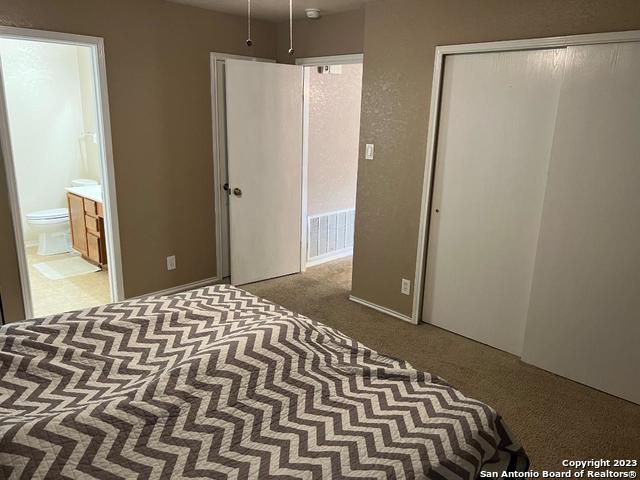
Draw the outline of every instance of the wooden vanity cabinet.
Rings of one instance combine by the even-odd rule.
[[[103,207],[102,203],[67,192],[67,196],[73,248],[77,251],[87,260],[103,268],[107,266],[106,245],[106,240],[104,230],[104,224]]]
[[[69,193],[67,195],[72,240],[72,248],[85,256],[88,254],[87,245],[87,238],[84,220],[84,207],[83,198]]]

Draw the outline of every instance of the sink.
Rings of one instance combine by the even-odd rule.
[[[103,203],[102,189],[102,185],[88,185],[90,186],[68,187],[67,186],[66,190],[71,193],[82,197],[87,198],[96,202]]]

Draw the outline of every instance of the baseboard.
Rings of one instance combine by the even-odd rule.
[[[412,324],[415,324],[414,320],[410,317],[390,309],[367,301],[354,296],[350,294],[349,299],[354,302],[368,307],[383,313],[402,320]]]
[[[349,248],[347,249],[341,250],[337,252],[332,252],[329,254],[324,256],[318,257],[310,261],[307,261],[306,266],[307,268],[319,265],[328,262],[353,255],[353,248]]]
[[[149,293],[133,297],[134,298],[141,298],[153,296],[162,296],[171,295],[199,288],[216,284],[222,283],[222,280],[217,277],[213,277],[211,278],[205,279],[187,284],[169,288],[167,289]]]

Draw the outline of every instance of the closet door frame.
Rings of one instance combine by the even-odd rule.
[[[430,109],[427,137],[427,147],[423,183],[414,284],[413,295],[412,322],[417,324],[422,321],[423,299],[426,286],[424,282],[426,274],[426,264],[431,213],[440,113],[441,99],[443,84],[444,63],[447,55],[474,53],[503,52],[525,50],[535,50],[585,45],[633,42],[640,42],[640,30],[631,31],[613,32],[505,41],[440,46],[436,47],[433,75]]]

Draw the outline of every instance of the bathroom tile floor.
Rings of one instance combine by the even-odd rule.
[[[32,266],[40,262],[48,262],[71,257],[76,255],[71,253],[52,256],[39,256],[36,251],[37,247],[26,248],[31,288],[34,317],[38,317],[110,303],[110,292],[108,272],[102,271],[56,280],[48,279]]]

